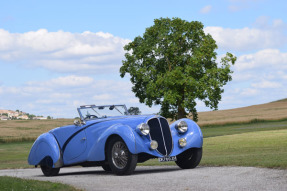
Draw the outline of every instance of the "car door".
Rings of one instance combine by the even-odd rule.
[[[76,160],[78,158],[85,152],[87,145],[86,134],[85,130],[82,131],[78,132],[77,131],[75,135],[74,133],[70,140],[67,140],[67,144],[65,149],[63,151],[63,155],[64,163],[66,160],[66,164],[72,162],[70,161],[74,161],[72,163],[79,162],[81,162]]]
[[[64,165],[72,164],[75,163],[84,161],[83,157],[81,157],[86,150],[87,146],[87,141],[86,132],[84,126],[81,126],[72,125],[68,126],[59,128],[56,129],[51,132],[57,139],[61,147]]]

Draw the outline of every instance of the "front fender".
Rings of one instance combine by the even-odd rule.
[[[40,165],[42,161],[48,158],[52,160],[52,163],[45,163],[48,165],[55,168],[59,168],[59,167],[63,166],[63,163],[60,149],[57,141],[54,136],[50,133],[44,133],[37,138],[32,147],[29,154],[28,159],[28,163],[31,165]]]
[[[193,148],[201,148],[203,145],[203,136],[200,127],[193,121],[189,119],[185,118],[184,118],[177,121],[176,121],[170,125],[171,130],[174,144],[174,148],[172,153],[171,156],[175,156],[183,152],[188,149]],[[188,127],[188,131],[182,134],[177,131],[176,127],[175,127],[178,122],[183,120],[187,123]],[[185,138],[187,142],[186,146],[184,147],[183,148],[179,146],[178,142],[180,138]]]
[[[102,133],[100,137],[98,137],[88,154],[88,161],[101,161],[105,160],[105,149],[107,142],[108,138],[113,135],[117,135],[121,137],[123,139],[127,146],[130,152],[134,154],[136,153],[136,147],[135,136],[134,132],[130,126],[119,124],[115,124],[108,128]]]

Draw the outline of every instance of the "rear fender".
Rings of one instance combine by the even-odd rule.
[[[55,138],[51,133],[45,133],[41,135],[40,135],[34,143],[30,151],[28,159],[28,163],[31,165],[40,165],[44,163],[46,165],[54,168],[58,168],[63,166],[62,155],[61,150],[56,139]]]

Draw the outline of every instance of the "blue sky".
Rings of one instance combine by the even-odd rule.
[[[0,109],[18,109],[34,114],[57,117],[73,117],[77,115],[76,107],[82,104],[112,104],[125,103],[128,107],[137,106],[145,113],[153,113],[158,111],[159,107],[149,108],[139,103],[131,91],[131,84],[128,77],[120,78],[118,71],[124,58],[123,46],[139,35],[143,34],[146,28],[152,25],[154,19],[162,17],[177,17],[190,21],[198,20],[204,24],[206,33],[210,33],[217,42],[218,46],[218,58],[228,51],[236,55],[239,59],[234,67],[233,81],[225,86],[225,92],[219,105],[219,109],[226,109],[264,103],[287,97],[287,22],[287,1],[253,0],[226,0],[214,1],[208,0],[198,1],[186,0],[170,1],[166,0],[150,1],[84,1],[38,1],[34,0],[18,1],[12,0],[0,2]],[[200,111],[209,110],[199,101],[196,109]]]

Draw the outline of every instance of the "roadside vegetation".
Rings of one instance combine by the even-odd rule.
[[[0,190],[5,191],[11,191],[15,190],[16,191],[20,190],[22,191],[26,190],[33,191],[79,191],[79,190],[71,186],[59,183],[52,183],[47,181],[43,181],[31,180],[23,179],[12,177],[2,176],[4,177],[0,177]]]
[[[252,166],[287,169],[287,133],[287,99],[283,99],[275,102],[230,110],[215,111],[209,112],[203,112],[199,113],[199,124],[202,130],[204,138],[203,154],[203,158],[200,165],[221,166],[231,165],[232,166]],[[68,125],[73,123],[73,119],[55,119],[51,120],[20,120],[0,121],[0,169],[15,168],[25,168],[32,167],[27,164],[27,160],[30,149],[35,139],[41,134],[59,126]],[[155,159],[139,165],[163,165],[174,164],[173,162],[167,163],[160,163]],[[240,121],[239,118],[244,120]]]

